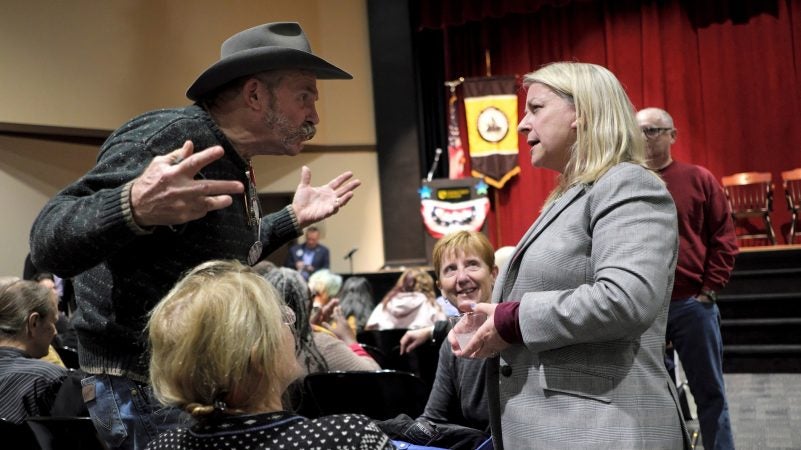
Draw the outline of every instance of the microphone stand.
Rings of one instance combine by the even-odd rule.
[[[434,159],[429,171],[428,171],[426,179],[427,182],[431,182],[433,175],[434,172],[438,166],[442,152],[442,148],[437,148],[436,150]]]
[[[344,257],[343,259],[347,259],[349,261],[350,273],[351,274],[353,274],[353,256],[358,250],[359,249],[354,247],[354,248],[349,251]]]

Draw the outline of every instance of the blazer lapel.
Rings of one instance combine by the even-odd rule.
[[[574,186],[569,189],[546,209],[538,218],[525,234],[518,245],[514,254],[509,264],[509,268],[503,281],[503,287],[497,302],[503,302],[511,290],[518,273],[523,254],[530,245],[564,210],[578,198],[584,194],[589,187],[584,184]]]

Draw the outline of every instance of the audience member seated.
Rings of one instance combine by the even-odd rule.
[[[313,303],[313,308],[321,308],[327,304],[330,300],[336,297],[340,290],[342,285],[342,277],[334,273],[327,269],[321,269],[310,275],[308,282],[308,287],[311,292]]]
[[[12,277],[7,277],[0,280],[0,417],[15,423],[22,423],[29,416],[49,415],[64,380],[70,374],[67,369],[39,359],[47,355],[52,340],[56,333],[55,323],[57,316],[57,296],[54,291],[33,281],[23,280]]]
[[[490,436],[488,404],[485,388],[485,367],[487,359],[457,358],[452,352],[449,342],[443,338],[435,381],[424,412],[413,424],[410,419],[398,418],[379,424],[391,437],[401,439],[413,444],[462,449],[474,449],[487,440]],[[432,259],[437,277],[437,284],[443,295],[461,311],[469,312],[475,303],[490,301],[493,285],[498,272],[492,246],[485,236],[479,232],[459,231],[444,236],[434,246]]]
[[[338,296],[340,306],[344,315],[347,319],[350,326],[356,334],[364,330],[368,320],[375,305],[371,285],[365,277],[353,276],[346,279]]]
[[[37,282],[52,290],[57,294],[58,302],[58,319],[56,324],[57,334],[52,344],[57,347],[64,347],[77,348],[77,336],[68,314],[69,310],[69,306],[62,296],[63,284],[59,290],[59,279],[53,274],[46,272],[39,272],[33,275],[32,280]]]
[[[282,393],[303,372],[296,359],[292,325],[296,320],[293,311],[281,302],[279,294],[266,280],[249,268],[236,261],[210,261],[190,271],[152,311],[148,326],[151,349],[150,376],[156,397],[164,404],[182,408],[198,420],[191,428],[181,427],[164,433],[147,445],[148,450],[224,448],[276,448],[297,449],[306,448],[331,449],[348,447],[363,449],[392,449],[389,439],[369,418],[358,415],[331,415],[311,420],[283,410]]]
[[[274,263],[266,259],[259,262],[252,266],[253,270],[257,272],[259,275],[264,276],[272,270],[278,267]]]
[[[309,296],[309,289],[302,277],[297,271],[287,268],[276,268],[265,277],[278,291],[286,305],[292,309],[298,319],[295,323],[295,339],[298,359],[304,374],[331,371],[367,371],[380,370],[380,366],[366,353],[356,341],[355,335],[348,325],[336,299],[330,301],[310,317],[311,302]],[[335,320],[333,325],[328,323],[331,319]],[[312,277],[320,273],[318,270]]]
[[[446,338],[450,328],[449,324],[447,320],[437,321],[433,326],[420,329],[407,331],[400,341],[400,353],[403,354],[410,352],[419,346],[429,341],[440,342]],[[509,261],[514,253],[515,247],[511,246],[505,246],[497,249],[494,254],[495,264],[499,272]],[[445,310],[448,316],[454,315],[458,315],[458,309],[443,295],[450,308]],[[448,311],[454,311],[453,313]]]
[[[400,277],[393,288],[387,293],[381,302],[373,311],[367,323],[366,329],[414,329],[432,326],[438,320],[445,320],[446,316],[436,302],[436,296],[433,278],[423,269],[415,268],[405,270]]]

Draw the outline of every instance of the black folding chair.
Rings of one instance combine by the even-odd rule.
[[[426,343],[405,354],[400,355],[400,340],[406,332],[406,329],[389,329],[385,330],[370,330],[360,332],[357,336],[357,342],[378,348],[384,354],[384,363],[380,366],[385,369],[408,372],[416,375],[424,382],[428,391],[432,388],[437,369],[440,343]]]
[[[71,450],[75,449],[88,450],[107,450],[106,445],[98,435],[91,418],[87,417],[52,417],[39,416],[27,418],[27,422],[42,450]]]
[[[410,373],[388,370],[373,372],[339,372],[317,373],[307,375],[304,382],[304,388],[307,399],[307,407],[303,414],[309,417],[317,417],[327,415],[345,413],[363,414],[375,420],[385,420],[403,413],[415,418],[423,412],[428,396],[428,389],[420,378]]]
[[[74,348],[63,346],[54,346],[56,352],[59,356],[64,364],[68,368],[75,369],[79,369],[79,362],[77,350]]]
[[[25,423],[17,424],[0,417],[0,438],[3,448],[26,450],[39,450],[40,448],[30,428]]]

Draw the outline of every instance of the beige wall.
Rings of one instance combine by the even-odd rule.
[[[0,21],[0,100],[0,122],[84,128],[114,129],[133,116],[150,109],[186,105],[185,90],[203,70],[219,58],[219,44],[236,31],[268,21],[293,20],[300,21],[316,53],[354,74],[354,81],[319,81],[321,126],[312,144],[341,147],[375,145],[365,0],[234,0],[223,2],[212,0],[181,1],[137,0],[51,2],[43,0],[4,3]],[[93,166],[97,148],[32,139],[0,137],[0,206],[3,210],[0,238],[0,274],[20,274],[27,249],[29,226],[47,199]],[[360,248],[354,259],[354,271],[377,270],[384,262],[378,189],[376,153],[343,151],[301,155],[297,157],[260,157],[254,161],[261,192],[292,192],[297,184],[301,165],[312,167],[314,184],[322,184],[345,169],[353,170],[364,184],[351,204],[324,224],[326,246],[332,247],[332,269],[343,272],[350,269],[340,255],[355,246]]]

